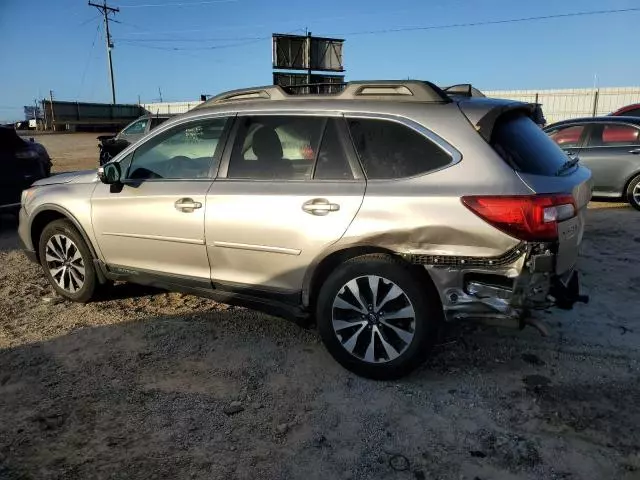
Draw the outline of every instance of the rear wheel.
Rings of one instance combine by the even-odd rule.
[[[631,206],[640,211],[640,174],[633,179],[631,181],[628,186],[626,194],[627,200]]]
[[[375,254],[354,258],[337,267],[321,288],[316,309],[318,328],[326,348],[341,365],[359,375],[375,379],[394,379],[406,374],[421,364],[432,349],[442,317],[442,308],[431,285],[426,285],[410,270],[409,266],[391,256]]]
[[[40,262],[50,283],[58,294],[74,301],[81,302],[86,302],[93,298],[97,283],[96,273],[91,252],[84,240],[72,223],[67,220],[61,219],[50,223],[44,229],[41,235],[39,245],[39,252]]]

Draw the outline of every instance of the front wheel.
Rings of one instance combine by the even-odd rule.
[[[50,283],[58,294],[74,301],[81,302],[86,302],[93,298],[97,285],[96,273],[91,252],[81,235],[70,221],[62,219],[50,223],[44,229],[41,235],[39,245],[39,254],[40,262]]]
[[[631,181],[628,186],[626,194],[627,200],[631,206],[640,211],[640,174],[633,179]]]
[[[326,348],[337,361],[346,368],[361,376],[376,379],[392,379],[405,375],[421,364],[430,352],[436,339],[438,328],[442,321],[442,308],[433,287],[414,273],[406,263],[391,256],[374,254],[354,258],[341,265],[331,274],[322,287],[317,301],[316,316],[319,331]]]

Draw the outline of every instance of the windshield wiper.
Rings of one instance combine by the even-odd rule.
[[[568,160],[560,167],[556,173],[556,177],[561,175],[579,163],[579,159],[576,155],[575,157],[572,157]]]

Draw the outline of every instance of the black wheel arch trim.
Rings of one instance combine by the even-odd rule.
[[[637,170],[627,177],[626,181],[625,181],[621,196],[626,197],[628,190],[629,187],[632,181],[636,178],[640,177],[640,170]]]
[[[29,216],[29,234],[32,235],[33,221],[38,215],[46,211],[54,211],[62,215],[73,224],[78,231],[91,252],[95,264],[100,267],[96,271],[99,283],[104,284],[107,280],[102,262],[95,262],[95,260],[99,260],[96,249],[90,240],[84,229],[75,217],[66,208],[53,204],[42,204],[35,209]],[[38,250],[34,244],[33,246],[36,253]]]

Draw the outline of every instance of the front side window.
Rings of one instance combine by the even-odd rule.
[[[218,158],[219,141],[222,136],[227,121],[226,117],[192,122],[174,127],[158,135],[145,143],[135,150],[128,172],[127,178],[134,180],[161,179],[198,179],[209,178],[213,157]]]
[[[312,173],[326,119],[321,117],[309,116],[255,116],[239,118],[240,125],[232,151],[228,170],[227,178],[244,179],[306,180],[311,178]]]
[[[349,119],[348,123],[352,138],[368,179],[391,179],[404,178],[426,173],[443,167],[451,163],[452,157],[437,145],[416,131],[402,124],[392,121],[377,119]]]
[[[639,145],[639,135],[640,131],[635,127],[629,125],[617,124],[598,124],[593,126],[588,146],[603,147],[628,146]]]
[[[127,135],[137,134],[141,134],[145,133],[146,128],[149,121],[149,119],[142,119],[132,124],[122,132]]]
[[[576,125],[572,126],[562,127],[549,133],[550,138],[556,142],[560,147],[567,148],[575,147],[579,145],[582,134],[584,130],[584,125]]]

